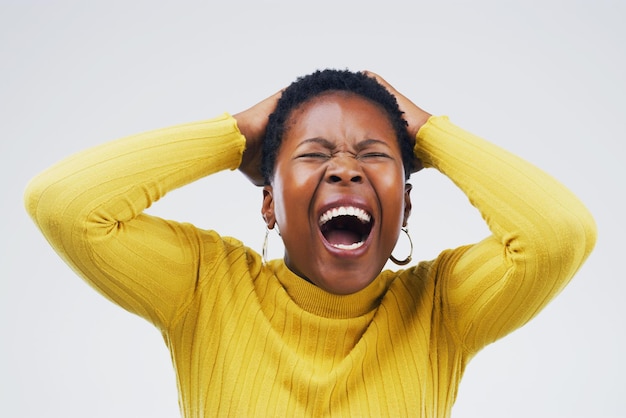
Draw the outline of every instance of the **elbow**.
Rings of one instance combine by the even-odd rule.
[[[598,232],[597,225],[591,214],[587,213],[588,214],[587,219],[584,223],[581,223],[582,227],[582,232],[578,238],[581,242],[581,247],[583,251],[583,261],[590,255],[596,244],[597,240]]]
[[[577,212],[560,216],[558,221],[552,223],[551,228],[553,235],[551,250],[552,256],[551,258],[560,260],[561,264],[570,277],[578,270],[589,256],[595,246],[597,239],[597,226],[592,216],[585,208]]]
[[[597,241],[598,232],[597,225],[590,213],[589,215],[589,221],[586,223],[585,228],[584,241],[586,245],[585,249],[587,257],[591,253],[595,246]]]
[[[41,222],[39,209],[42,202],[42,197],[47,186],[42,180],[41,175],[31,180],[27,185],[23,195],[24,205],[27,212],[33,221],[39,226]]]
[[[73,213],[67,213],[72,211],[72,204],[77,194],[72,192],[72,188],[65,184],[53,181],[45,172],[32,179],[26,186],[23,197],[26,211],[39,229],[50,240],[54,240],[61,230],[72,225],[67,225],[67,220],[75,218]]]
[[[582,265],[589,256],[595,246],[597,238],[597,225],[589,212],[584,209],[579,211],[555,214],[553,213],[541,218],[541,222],[532,222],[520,227],[517,232],[506,236],[504,243],[511,261],[526,262],[533,259],[536,266],[543,266],[544,274],[548,274],[548,270],[558,267],[558,276],[564,280],[569,280]]]

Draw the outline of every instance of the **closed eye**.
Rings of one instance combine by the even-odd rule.
[[[374,159],[378,158],[383,159],[391,159],[392,157],[388,154],[381,152],[368,152],[366,153],[358,154],[356,159]]]
[[[360,160],[376,161],[380,161],[384,159],[388,159],[393,160],[392,154],[388,153],[390,149],[388,142],[382,140],[370,138],[362,141],[356,144],[356,158]]]
[[[312,152],[308,153],[304,153],[297,156],[298,159],[327,159],[331,158],[331,155],[320,152]]]

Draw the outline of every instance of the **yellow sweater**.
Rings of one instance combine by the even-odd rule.
[[[96,289],[121,306],[149,320],[160,329],[169,348],[177,375],[181,412],[186,417],[219,416],[395,416],[448,417],[467,361],[482,347],[526,323],[564,287],[594,247],[596,233],[594,221],[581,203],[558,182],[524,161],[452,125],[445,117],[434,117],[419,131],[415,151],[426,165],[442,171],[462,189],[485,218],[493,235],[479,243],[443,252],[438,258],[398,272],[385,271],[366,289],[346,297],[329,294],[292,274],[280,260],[263,265],[258,254],[238,241],[193,226],[160,219],[142,212],[170,190],[215,172],[238,167],[245,142],[232,117],[225,115],[216,119],[159,130],[114,141],[75,155],[46,171],[30,183],[25,198],[28,211],[58,254]]]

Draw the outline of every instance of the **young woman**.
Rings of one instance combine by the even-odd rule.
[[[448,417],[466,364],[478,350],[529,321],[565,286],[592,250],[596,234],[594,221],[582,204],[558,182],[526,162],[450,123],[446,117],[431,117],[375,74],[325,70],[303,77],[283,91],[241,113],[137,135],[87,150],[52,167],[32,181],[25,196],[28,211],[57,252],[85,279],[114,302],[154,323],[161,331],[170,350],[177,375],[181,411],[184,416],[397,416]],[[169,191],[217,171],[238,168],[263,189],[262,215],[269,229],[277,228],[285,245],[284,259],[268,261],[234,238],[146,215],[143,211]],[[443,252],[436,258],[395,272],[382,271],[411,213],[409,174],[430,166],[452,179],[481,212],[492,233],[484,241]],[[413,191],[418,200],[433,198]]]

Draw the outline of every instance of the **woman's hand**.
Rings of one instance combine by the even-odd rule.
[[[261,172],[262,144],[269,116],[274,110],[282,92],[281,91],[258,103],[252,107],[233,116],[237,121],[238,128],[246,139],[246,148],[243,154],[239,170],[246,175],[251,182],[257,186],[264,186],[264,179]]]
[[[395,96],[401,111],[404,112],[404,118],[408,124],[407,130],[411,138],[416,138],[419,130],[432,115],[416,105],[406,97],[400,93],[381,77],[379,75],[369,71],[364,71],[364,74],[377,80],[382,85],[392,94]],[[421,170],[423,167],[422,163],[417,158],[414,167],[414,172]]]

